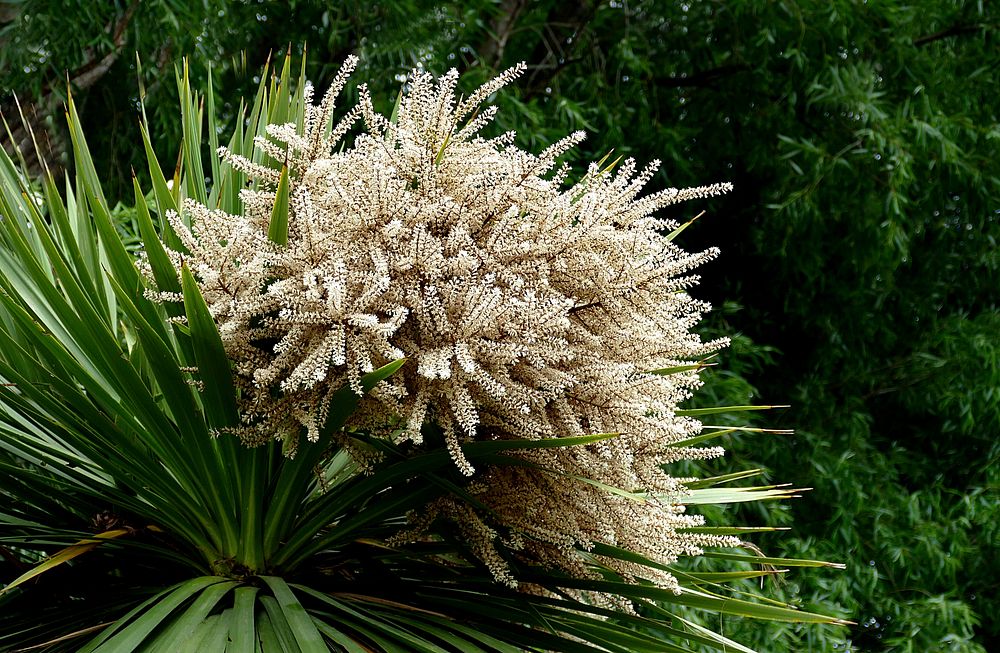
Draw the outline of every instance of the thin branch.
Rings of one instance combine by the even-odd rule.
[[[600,3],[593,0],[582,0],[577,3],[558,3],[549,13],[539,33],[540,38],[527,62],[531,71],[525,82],[525,86],[522,97],[528,99],[541,95],[546,88],[553,85],[557,76],[571,63],[578,61],[581,57],[575,54],[585,40],[582,36],[594,18]]]
[[[74,71],[68,80],[79,89],[85,89],[92,85],[105,74],[119,57],[125,41],[126,30],[139,4],[138,0],[133,1],[114,27],[112,34],[113,49],[101,59],[96,61],[92,60]]]
[[[974,24],[972,25],[956,25],[941,31],[914,39],[913,45],[917,47],[921,47],[930,43],[955,36],[975,33],[986,29],[990,26],[983,24]]]
[[[496,18],[492,21],[487,40],[479,49],[480,62],[493,69],[501,65],[507,43],[513,31],[520,14],[526,5],[526,0],[504,0],[499,7]]]
[[[684,87],[699,87],[706,86],[717,79],[750,70],[750,66],[745,64],[732,64],[696,72],[687,76],[679,77],[659,77],[653,79],[660,86],[677,88]]]

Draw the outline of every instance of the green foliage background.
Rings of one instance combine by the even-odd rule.
[[[409,68],[465,70],[469,86],[520,60],[530,65],[521,83],[501,97],[500,128],[518,127],[521,142],[537,149],[576,128],[589,132],[578,161],[615,153],[664,161],[656,186],[733,181],[737,192],[710,205],[710,213],[684,234],[686,248],[719,244],[724,256],[706,268],[699,293],[719,307],[704,329],[738,336],[710,376],[702,401],[790,403],[793,407],[762,418],[759,425],[797,428],[794,436],[744,435],[728,443],[729,459],[712,464],[718,471],[731,468],[733,458],[769,469],[772,480],[816,488],[791,505],[753,505],[749,520],[792,528],[760,542],[768,553],[844,561],[848,571],[802,570],[772,592],[812,610],[833,610],[859,623],[851,629],[726,621],[721,632],[767,651],[1000,651],[1000,464],[1000,309],[998,295],[1000,217],[999,10],[987,3],[952,1],[731,1],[492,2],[232,2],[185,0],[55,2],[0,2],[0,86],[9,121],[14,91],[58,163],[66,139],[59,129],[66,77],[73,83],[110,202],[131,197],[130,166],[142,170],[137,124],[138,99],[144,97],[162,161],[175,157],[179,137],[172,66],[190,55],[193,75],[209,76],[226,103],[216,106],[227,131],[241,96],[248,97],[270,52],[306,44],[307,75],[322,89],[347,53],[362,56],[357,74],[387,107]]]

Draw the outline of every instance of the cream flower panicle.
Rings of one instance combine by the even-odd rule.
[[[457,71],[439,77],[414,70],[394,121],[378,114],[364,85],[358,103],[333,125],[336,99],[357,61],[350,58],[318,107],[308,107],[302,131],[293,124],[272,126],[255,143],[264,156],[287,164],[291,175],[287,245],[276,245],[266,236],[279,175],[273,168],[221,150],[224,159],[258,183],[241,192],[245,215],[231,215],[188,201],[183,206],[192,227],[174,215],[170,222],[188,251],[170,253],[179,268],[182,258],[195,273],[238,376],[246,422],[238,432],[250,446],[278,437],[295,447],[301,432],[315,441],[334,392],[346,384],[360,393],[360,376],[405,355],[409,362],[363,401],[358,423],[383,424],[398,415],[397,441],[420,443],[425,424],[437,426],[458,468],[470,476],[476,471],[462,453],[462,442],[485,439],[536,440],[609,432],[620,436],[585,446],[551,448],[519,454],[534,465],[481,469],[473,485],[489,516],[453,500],[441,500],[428,512],[458,521],[499,580],[515,582],[494,548],[499,538],[520,542],[522,554],[578,575],[588,574],[588,552],[597,542],[627,548],[666,565],[707,545],[735,545],[736,538],[689,534],[679,530],[702,523],[677,504],[685,486],[662,470],[665,463],[722,455],[722,450],[671,446],[701,431],[699,421],[677,415],[677,408],[700,383],[695,369],[661,376],[651,370],[684,366],[727,344],[723,339],[704,343],[691,330],[709,306],[685,292],[699,280],[691,271],[718,251],[685,252],[663,236],[678,225],[655,214],[666,206],[728,192],[729,183],[640,195],[659,163],[640,168],[629,158],[614,170],[594,162],[578,183],[566,185],[568,169],[559,159],[585,136],[574,133],[536,155],[515,146],[512,132],[491,138],[482,134],[497,110],[479,105],[523,72],[523,64],[510,68],[462,100],[456,96]],[[639,572],[619,560],[600,561],[626,575]],[[364,125],[347,148],[342,141],[359,119]],[[676,581],[664,571],[656,582],[676,589]]]

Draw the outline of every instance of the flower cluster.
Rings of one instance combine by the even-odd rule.
[[[700,422],[675,413],[700,380],[689,364],[725,344],[722,340],[704,343],[690,330],[708,307],[685,292],[698,280],[690,271],[718,252],[686,253],[663,235],[677,225],[654,214],[667,205],[726,192],[727,183],[640,195],[658,164],[639,169],[631,159],[613,167],[594,163],[577,183],[566,184],[569,169],[559,159],[584,136],[577,132],[535,155],[515,146],[513,132],[487,139],[482,133],[497,109],[479,105],[521,73],[523,65],[506,71],[462,100],[456,97],[457,72],[437,78],[415,70],[392,121],[375,112],[366,87],[359,87],[359,102],[335,126],[331,120],[336,98],[356,61],[350,59],[319,106],[308,108],[303,127],[274,124],[255,142],[263,156],[288,165],[290,186],[287,245],[272,243],[267,234],[280,173],[272,167],[223,151],[223,158],[258,182],[241,192],[245,213],[233,216],[189,201],[183,206],[191,222],[172,215],[171,223],[188,252],[171,254],[195,273],[237,372],[247,422],[239,432],[250,445],[279,437],[294,446],[301,433],[315,440],[335,392],[346,383],[360,393],[360,376],[404,356],[406,365],[363,402],[359,421],[383,425],[397,417],[396,440],[420,444],[427,423],[439,430],[457,467],[474,478],[470,486],[489,514],[453,500],[437,501],[417,523],[441,516],[457,522],[498,579],[514,582],[495,547],[500,542],[537,561],[585,576],[595,543],[627,548],[666,565],[707,545],[734,545],[736,539],[679,531],[701,523],[678,504],[684,485],[663,471],[665,463],[721,455],[722,450],[673,446],[700,431]],[[460,445],[473,440],[544,440],[597,433],[620,434],[588,445],[531,450],[519,454],[527,465],[473,470]],[[364,123],[349,147],[335,148],[358,120]],[[629,564],[609,559],[601,561],[630,576]],[[657,582],[677,587],[665,572]]]

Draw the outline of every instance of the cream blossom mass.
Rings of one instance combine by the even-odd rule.
[[[316,440],[335,392],[347,384],[360,394],[362,375],[401,357],[408,360],[397,374],[375,387],[349,426],[420,446],[429,427],[439,434],[479,506],[451,498],[434,502],[400,538],[420,538],[438,517],[452,521],[499,581],[517,583],[497,546],[515,551],[526,560],[560,568],[577,577],[593,577],[595,561],[632,578],[639,566],[593,554],[595,543],[625,548],[665,566],[708,545],[738,546],[738,538],[685,532],[703,522],[680,506],[685,484],[664,471],[665,463],[722,455],[722,449],[674,446],[702,430],[699,421],[676,413],[700,382],[693,363],[726,344],[723,339],[704,343],[691,329],[709,307],[686,292],[698,279],[690,272],[718,252],[686,253],[665,236],[678,225],[655,214],[666,206],[729,191],[728,183],[640,195],[658,165],[592,163],[580,181],[568,184],[569,168],[560,158],[584,138],[578,131],[536,155],[515,146],[513,133],[485,137],[497,107],[480,105],[525,69],[517,65],[463,98],[456,95],[457,71],[439,77],[414,70],[392,120],[375,112],[366,86],[359,87],[359,102],[334,124],[335,101],[357,61],[351,57],[318,107],[309,105],[303,125],[270,125],[257,142],[258,162],[222,150],[223,159],[256,182],[241,192],[245,213],[234,216],[188,200],[170,222],[187,252],[170,252],[175,265],[190,267],[214,317],[237,376],[245,423],[237,431],[249,446],[280,438],[292,456],[301,437]],[[599,433],[619,435],[585,445],[521,451],[523,465],[474,467],[462,453],[461,443],[480,440],[546,440]],[[289,203],[286,243],[268,237],[283,163],[287,168]],[[676,590],[674,577],[664,570],[652,581]]]

